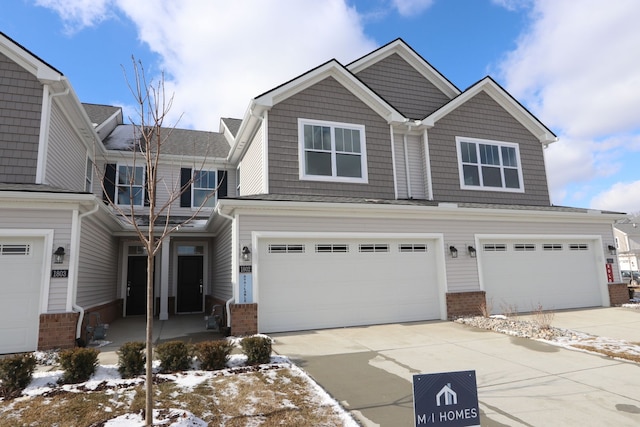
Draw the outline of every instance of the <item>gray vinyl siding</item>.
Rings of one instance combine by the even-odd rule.
[[[359,72],[357,76],[372,89],[405,116],[414,119],[422,119],[432,113],[450,100],[447,96],[397,54],[394,53],[386,58]]]
[[[4,55],[0,53],[0,182],[11,183],[35,183],[42,106],[43,88],[36,78]]]
[[[87,150],[56,102],[52,102],[51,117],[44,182],[49,185],[76,191],[84,191],[85,187]]]
[[[525,220],[517,221],[475,221],[467,219],[457,221],[438,219],[429,219],[426,214],[420,219],[413,218],[399,219],[360,217],[309,217],[240,215],[240,241],[251,241],[251,231],[272,232],[322,232],[369,233],[374,237],[376,233],[434,233],[443,234],[445,250],[451,245],[456,246],[461,255],[454,260],[445,253],[447,284],[447,292],[464,292],[480,290],[477,260],[467,256],[465,249],[468,245],[475,245],[475,235],[480,234],[506,234],[521,235],[526,234],[555,235],[594,235],[602,237],[603,242],[611,241],[612,232],[609,224],[582,223],[578,221],[533,223]]]
[[[90,216],[82,220],[82,228],[80,238],[80,245],[78,270],[77,304],[86,309],[102,304],[114,301],[117,297],[118,245],[117,238],[113,237],[110,232],[96,222]]]
[[[220,231],[214,240],[212,257],[213,261],[212,289],[210,291],[214,297],[225,301],[233,297],[232,269],[232,225],[230,221]]]
[[[542,144],[530,132],[508,113],[488,95],[483,91],[437,122],[428,133],[434,199],[439,201],[460,202],[474,202],[504,204],[515,204],[541,206],[549,206],[550,202],[548,190]],[[525,193],[492,191],[462,190],[460,186],[459,171],[455,140],[456,136],[510,142],[519,144]]]
[[[269,173],[269,194],[308,194],[393,199],[395,195],[393,179],[393,169],[389,126],[384,120],[360,100],[332,78],[328,78],[298,93],[273,107],[269,112],[268,141]],[[368,168],[368,184],[360,184],[337,182],[324,182],[300,180],[299,169],[298,118],[330,121],[361,125],[365,126],[366,145]]]
[[[4,209],[0,210],[0,216],[2,219],[2,228],[15,229],[32,229],[54,230],[53,243],[54,247],[63,246],[69,243],[71,239],[72,210],[53,210],[43,207],[38,209]],[[66,306],[68,282],[68,278],[51,278],[47,307],[47,312],[62,312],[66,310]],[[60,267],[61,268],[68,268],[68,257]],[[46,256],[50,248],[44,248]],[[44,274],[50,274],[50,272],[44,272]]]
[[[265,185],[264,184],[265,177],[264,170],[264,133],[262,125],[252,140],[240,164],[240,196],[246,195],[263,194]]]

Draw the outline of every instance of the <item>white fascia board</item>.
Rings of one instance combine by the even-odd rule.
[[[402,57],[406,61],[417,71],[447,96],[452,99],[460,94],[459,88],[457,88],[428,63],[400,40],[397,40],[346,66],[352,73],[356,74],[395,53]]]
[[[389,123],[403,123],[406,118],[397,111],[383,99],[365,85],[348,71],[343,68],[337,61],[333,60],[255,99],[256,105],[261,105],[268,109],[294,95],[316,84],[329,77],[333,77],[341,84]]]
[[[218,203],[226,214],[251,214],[279,216],[283,215],[316,216],[320,214],[324,216],[354,217],[409,218],[418,217],[424,219],[440,219],[486,221],[566,222],[595,223],[610,224],[624,216],[619,214],[598,214],[578,212],[536,210],[533,206],[531,210],[519,209],[475,208],[463,208],[446,205],[437,206],[391,205],[328,202],[265,201],[248,200],[221,199]]]
[[[483,91],[486,93],[536,137],[542,144],[547,145],[558,140],[545,126],[534,117],[491,79],[487,77],[439,109],[423,120],[423,124],[432,127],[438,121],[468,101],[477,94]]]

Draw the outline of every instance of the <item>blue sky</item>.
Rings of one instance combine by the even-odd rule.
[[[553,204],[640,213],[640,41],[640,2],[636,0],[360,0],[135,0],[3,0],[0,30],[68,76],[82,102],[121,105],[133,115],[133,99],[125,83],[124,71],[131,77],[131,55],[142,61],[147,75],[153,77],[164,71],[168,90],[176,94],[169,123],[178,122],[178,127],[217,130],[220,117],[242,117],[251,98],[334,57],[345,64],[400,36],[461,90],[488,75],[492,76],[561,138],[545,151],[552,200]]]

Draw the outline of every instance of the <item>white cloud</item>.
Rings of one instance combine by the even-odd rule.
[[[392,0],[393,7],[397,10],[400,15],[406,17],[410,17],[415,16],[421,13],[428,8],[433,4],[434,0]]]
[[[110,16],[109,7],[111,0],[35,0],[36,5],[54,10],[61,17],[65,24],[65,31],[68,33],[75,33],[83,28],[97,24]]]
[[[640,195],[640,180],[626,183],[617,183],[607,190],[600,193],[591,199],[591,207],[598,209],[629,213],[640,213],[640,198],[637,196]]]
[[[144,2],[124,0],[110,0],[109,6],[115,7],[134,22],[138,29],[139,39],[160,56],[163,68],[166,72],[166,90],[175,93],[171,116],[165,124],[174,123],[179,114],[185,113],[178,126],[217,130],[220,117],[242,117],[250,99],[334,57],[346,64],[378,46],[364,34],[359,14],[343,0],[281,0],[277,2],[244,0],[224,1],[196,0],[187,1],[149,0]],[[101,11],[104,7],[93,10],[89,0],[47,0],[63,18],[96,15],[89,22],[98,22],[108,16]],[[109,0],[102,0],[103,7]]]

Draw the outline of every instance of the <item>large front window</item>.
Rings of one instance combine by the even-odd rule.
[[[143,206],[144,202],[144,182],[145,180],[144,167],[140,166],[129,166],[119,165],[117,171],[117,205],[126,205]]]
[[[300,159],[300,179],[367,183],[365,136],[364,126],[350,124],[299,119]]]
[[[524,191],[519,155],[518,144],[456,137],[459,164],[461,188],[519,192]]]
[[[211,208],[215,207],[215,192],[217,188],[217,182],[216,171],[200,170],[195,170],[193,175],[192,196],[192,207],[198,208],[199,207],[204,207]]]

